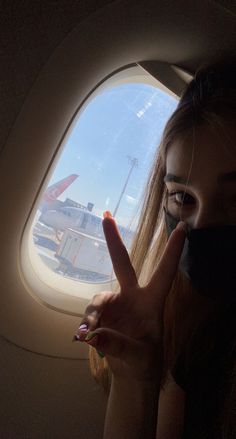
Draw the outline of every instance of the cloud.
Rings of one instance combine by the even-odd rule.
[[[131,196],[127,195],[126,194],[126,199],[127,203],[134,206],[137,205],[138,201],[138,200]]]

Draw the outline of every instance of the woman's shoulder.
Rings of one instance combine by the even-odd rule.
[[[173,377],[176,383],[186,392],[185,415],[184,433],[183,438],[210,438],[214,437],[213,432],[217,427],[218,420],[222,412],[224,403],[228,397],[228,393],[232,387],[232,379],[236,366],[236,332],[235,313],[229,310],[221,313],[221,318],[209,320],[202,329],[191,338],[191,341],[182,348],[178,355],[171,371]]]
[[[199,385],[199,381],[203,383],[206,381],[209,382],[216,381],[224,375],[223,372],[230,368],[235,363],[236,357],[236,310],[235,306],[230,307],[228,306],[210,318],[186,341],[185,345],[181,347],[176,357],[174,363],[171,369],[171,373],[177,384],[181,386],[185,391]]]

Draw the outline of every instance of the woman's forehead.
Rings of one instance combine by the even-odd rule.
[[[217,175],[225,172],[236,171],[236,131],[235,127],[231,125],[223,129],[217,129],[203,125],[188,133],[182,138],[177,138],[169,148],[167,152],[166,161],[166,173],[174,174],[178,176],[187,177],[193,160],[191,175],[196,175],[198,177],[203,174],[213,175]]]

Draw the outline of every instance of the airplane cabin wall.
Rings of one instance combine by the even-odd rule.
[[[77,360],[61,359],[38,355],[21,349],[0,338],[0,384],[1,388],[0,397],[0,439],[79,439],[102,438],[102,435],[107,399],[102,390],[91,376],[87,360]]]
[[[90,439],[102,437],[103,426],[107,399],[102,390],[91,376],[87,359],[67,359],[38,355],[20,347],[0,335],[0,439],[36,439],[49,438],[67,439],[79,438]],[[10,0],[1,6],[0,23],[0,55],[1,59],[0,80],[1,99],[0,136],[0,158],[5,155],[4,149],[12,128],[20,112],[25,100],[41,70],[53,51],[76,25],[98,9],[112,2],[108,0],[83,0],[77,1],[69,0],[32,2],[28,1],[19,2]],[[10,260],[6,260],[4,265],[2,260],[0,279],[7,277],[11,278]],[[8,312],[0,298],[1,315],[17,322],[18,315],[7,316]],[[8,169],[13,186],[16,163],[12,162]],[[8,188],[0,184],[1,200],[8,198]],[[14,215],[20,218],[22,213],[18,205]],[[12,200],[8,199],[9,209],[12,209]],[[34,145],[32,145],[32,161],[34,153]],[[2,225],[0,233],[5,234]],[[17,288],[11,281],[12,289]],[[69,333],[72,340],[73,331]],[[16,193],[19,188],[15,187]],[[31,178],[27,184],[31,183]]]

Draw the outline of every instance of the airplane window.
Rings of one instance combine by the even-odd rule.
[[[112,266],[102,228],[103,211],[110,210],[116,220],[122,237],[128,250],[132,244],[138,220],[141,197],[156,149],[160,141],[162,132],[167,120],[178,104],[177,97],[150,82],[146,73],[146,81],[127,79],[123,82],[108,86],[104,83],[101,91],[97,91],[78,113],[64,142],[63,148],[46,189],[39,201],[37,213],[32,226],[32,243],[40,265],[39,276],[46,269],[54,273],[54,287],[58,288],[56,281],[60,284],[61,280],[66,278],[78,286],[82,283],[102,285],[114,278]]]

